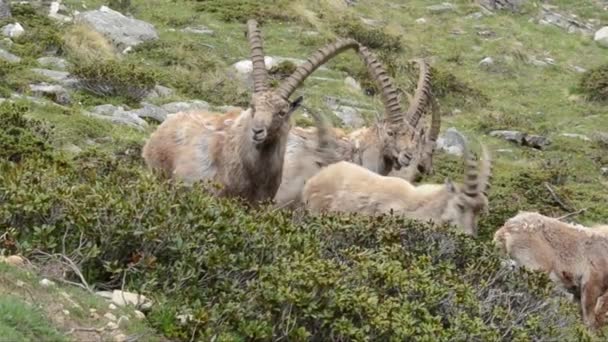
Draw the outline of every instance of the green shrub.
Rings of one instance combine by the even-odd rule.
[[[5,102],[0,104],[0,159],[4,161],[15,162],[21,161],[24,156],[32,156],[45,159],[50,158],[51,152],[51,147],[46,143],[52,132],[52,127],[40,121],[31,119],[27,119],[23,116],[29,108],[25,105],[15,103]]]
[[[156,83],[156,75],[152,72],[135,63],[110,60],[105,61],[89,62],[83,62],[77,63],[70,67],[70,72],[78,78],[80,87],[98,96],[120,96],[132,101],[137,102],[146,96]]]
[[[13,16],[15,22],[19,22],[26,29],[24,34],[14,39],[15,44],[10,48],[13,52],[22,57],[29,57],[36,58],[41,56],[46,53],[52,52],[58,54],[62,54],[62,42],[61,33],[56,23],[40,10],[38,10],[29,4],[13,4],[11,9]]]
[[[608,64],[606,64],[589,70],[582,75],[579,86],[582,92],[585,93],[590,100],[599,101],[605,102],[608,101]]]
[[[393,53],[400,52],[404,49],[399,36],[389,34],[380,28],[375,28],[364,25],[358,17],[350,15],[346,15],[333,22],[332,29],[337,35],[345,37],[352,38],[371,49],[378,50],[384,52]]]
[[[288,7],[289,2],[284,0],[195,0],[200,4],[196,6],[197,11],[212,13],[218,15],[221,20],[228,22],[245,22],[252,17],[260,22],[271,19],[280,20],[294,20],[296,17],[290,14]]]

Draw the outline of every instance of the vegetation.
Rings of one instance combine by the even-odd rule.
[[[586,93],[589,99],[599,101],[608,102],[608,63],[598,67],[587,71],[582,77],[580,83],[580,87],[583,92]]]
[[[63,336],[45,320],[45,316],[35,308],[10,295],[0,297],[0,333],[3,339],[7,341],[38,341],[42,340],[52,342],[61,342],[68,340]]]

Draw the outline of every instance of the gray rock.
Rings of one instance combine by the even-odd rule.
[[[203,110],[209,110],[210,106],[207,102],[199,100],[193,100],[186,102],[173,102],[162,105],[162,109],[163,109],[169,113],[186,112],[190,111]]]
[[[417,19],[414,21],[418,24],[426,24],[427,22],[428,21],[424,18],[422,17]]]
[[[378,20],[361,17],[360,20],[365,24],[369,26],[376,27],[382,25],[382,21]]]
[[[70,75],[68,72],[62,71],[53,70],[36,68],[32,68],[31,71],[43,76],[47,77],[52,80],[66,87],[76,87],[78,80]]]
[[[77,154],[81,152],[82,152],[82,150],[79,146],[69,143],[62,147],[62,150],[68,152],[68,153]]]
[[[588,70],[584,68],[579,66],[574,65],[572,66],[571,66],[574,71],[578,73],[584,73]]]
[[[9,0],[0,0],[0,20],[9,18],[11,17],[11,13]]]
[[[345,78],[344,83],[346,86],[356,91],[361,91],[361,87],[359,83],[353,77],[349,76]]]
[[[76,21],[87,24],[113,42],[113,44],[122,50],[129,47],[135,46],[144,42],[158,39],[159,37],[153,25],[144,21],[124,16],[124,15],[105,6],[101,6],[99,10],[88,11],[81,13],[76,16]]]
[[[201,26],[191,27],[187,27],[181,30],[182,32],[189,33],[207,35],[214,35],[214,30],[211,29],[205,26],[199,25]]]
[[[435,5],[427,6],[426,9],[432,13],[436,13],[434,14],[449,12],[456,10],[456,6],[452,3],[444,2],[445,3]]]
[[[132,127],[136,129],[141,130],[148,126],[147,122],[134,113],[126,110],[121,106],[116,106],[109,104],[105,104],[107,105],[102,105],[92,108],[90,112],[85,112],[85,116],[86,115],[100,119],[109,121],[116,124],[126,125]]]
[[[454,127],[450,127],[444,132],[440,135],[437,141],[437,149],[445,152],[446,153],[458,156],[462,156],[465,150],[466,140],[464,136]]]
[[[508,141],[516,143],[520,145],[524,144],[524,139],[526,136],[526,134],[518,131],[501,130],[498,130],[490,132],[490,136],[501,138]]]
[[[42,57],[37,59],[38,64],[43,67],[45,68],[49,68],[63,71],[67,69],[68,65],[67,61],[64,59],[56,57]]]
[[[594,37],[594,41],[600,46],[605,47],[603,48],[608,48],[608,26],[606,26],[602,28],[595,32]]]
[[[484,57],[479,63],[480,66],[490,66],[494,64],[494,59],[491,57]]]
[[[562,133],[561,135],[565,137],[571,138],[578,139],[585,141],[591,141],[591,139],[590,138],[586,136],[581,134],[569,133]]]
[[[55,102],[61,105],[70,105],[71,101],[70,97],[66,89],[59,85],[54,85],[43,83],[39,84],[34,84],[30,85],[30,90],[34,96],[51,98]]]
[[[522,4],[526,2],[526,0],[478,0],[479,4],[488,10],[494,11],[499,10],[506,10],[515,11],[519,10]]]
[[[475,12],[466,16],[465,19],[479,20],[480,19],[484,16],[482,12]]]
[[[0,59],[13,63],[19,63],[21,60],[21,58],[5,50],[1,49],[0,50]]]
[[[25,33],[25,31],[23,27],[22,27],[20,23],[15,23],[13,24],[9,24],[2,27],[2,34],[7,37],[11,38],[15,38],[20,36]]]
[[[166,97],[173,95],[174,93],[173,89],[159,85],[156,85],[150,92],[147,96],[146,98],[149,99],[159,98]]]
[[[67,8],[58,1],[52,1],[50,4],[49,8],[49,12],[48,16],[52,19],[54,19],[58,21],[68,22],[72,21],[72,18]]]
[[[340,118],[344,126],[352,128],[359,128],[366,124],[363,119],[359,110],[354,107],[348,106],[338,106],[334,111],[335,115]]]
[[[608,166],[606,167],[602,167],[600,170],[603,176],[608,176]]]
[[[578,18],[572,15],[566,14],[561,14],[553,11],[554,6],[543,5],[540,13],[538,22],[539,24],[556,26],[565,30],[569,33],[579,33],[584,35],[589,36],[593,35],[593,26],[578,20]]]
[[[162,108],[158,106],[148,103],[142,103],[142,108],[129,111],[135,114],[141,118],[151,118],[159,122],[163,122],[166,119],[169,112]]]
[[[543,136],[537,135],[525,135],[523,145],[531,147],[537,149],[543,149],[549,145],[551,144],[551,142],[549,138]]]

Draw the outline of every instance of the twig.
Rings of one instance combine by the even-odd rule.
[[[551,187],[549,183],[545,182],[544,185],[550,193],[553,199],[563,210],[568,211],[568,212],[573,211],[573,209],[566,205],[559,197],[556,193],[554,189]]]
[[[586,211],[587,209],[588,208],[585,208],[578,210],[574,212],[561,216],[556,219],[561,220],[562,220],[570,217],[578,215]]]

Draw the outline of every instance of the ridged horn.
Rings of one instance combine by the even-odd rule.
[[[419,65],[419,76],[415,93],[405,115],[405,120],[413,127],[417,127],[422,116],[426,109],[426,106],[432,98],[431,89],[431,77],[429,65],[424,59],[419,58],[412,61]]]
[[[347,49],[351,48],[357,50],[359,46],[358,42],[352,39],[342,39],[324,46],[311,55],[304,63],[297,67],[295,71],[286,79],[281,84],[277,90],[277,94],[286,100],[288,99],[302,82],[318,68],[332,58]]]
[[[480,168],[480,172],[478,181],[479,185],[479,192],[484,193],[487,191],[490,186],[491,170],[491,157],[489,152],[483,143],[481,146],[482,152],[482,159]]]
[[[318,148],[327,148],[330,143],[330,134],[328,121],[324,117],[324,116],[315,111],[309,111],[315,123],[317,130]]]
[[[470,197],[474,197],[478,195],[478,183],[479,175],[476,162],[473,157],[473,155],[470,150],[468,146],[464,150],[465,168],[464,193]]]
[[[424,140],[423,150],[419,168],[421,172],[432,173],[432,159],[433,153],[435,149],[436,143],[439,135],[441,123],[441,114],[437,103],[435,99],[431,95],[431,107],[431,121],[430,128],[427,135]]]
[[[248,39],[250,47],[250,56],[252,63],[253,91],[255,93],[263,92],[268,90],[268,73],[266,69],[264,58],[265,57],[263,49],[263,41],[260,30],[257,28],[257,20],[251,19],[247,21],[248,31]]]
[[[365,46],[360,46],[358,52],[365,64],[371,77],[374,79],[381,91],[381,96],[385,109],[385,117],[391,124],[401,124],[405,118],[402,115],[403,109],[402,109],[397,91],[392,82],[387,72],[374,54]]]

